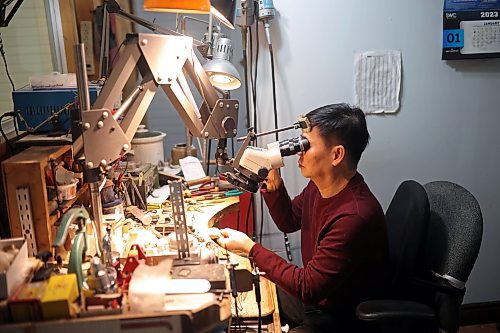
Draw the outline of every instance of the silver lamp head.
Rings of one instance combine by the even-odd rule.
[[[204,70],[206,71],[213,86],[223,90],[233,90],[239,88],[241,85],[241,79],[239,74],[234,65],[230,61],[232,54],[232,41],[228,38],[222,37],[217,40],[214,51],[212,60],[210,60],[203,65]]]

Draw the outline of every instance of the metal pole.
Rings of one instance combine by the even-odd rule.
[[[90,96],[88,86],[88,80],[86,70],[86,63],[84,45],[85,44],[82,43],[74,45],[75,56],[76,60],[76,70],[78,93],[78,97],[81,111],[86,111],[90,110]]]
[[[89,185],[92,213],[94,219],[95,225],[95,233],[98,243],[99,249],[96,249],[99,255],[102,251],[102,207],[100,193],[99,182],[97,181],[95,182],[90,182]]]
[[[90,98],[88,86],[88,79],[86,71],[86,62],[85,57],[84,44],[81,43],[74,46],[76,62],[76,71],[78,92],[78,96],[80,107],[80,112],[90,111]],[[95,233],[98,243],[99,249],[97,249],[100,255],[102,248],[102,208],[99,187],[99,179],[92,179],[88,183],[90,194],[92,213],[96,228]]]

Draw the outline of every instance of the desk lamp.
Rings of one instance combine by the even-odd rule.
[[[223,90],[233,90],[239,88],[241,85],[241,79],[239,74],[234,65],[230,61],[233,52],[231,40],[229,38],[221,37],[216,42],[212,60],[210,60],[203,65],[204,70],[208,74],[211,84],[216,87]]]
[[[193,1],[171,0],[144,0],[144,10],[148,11],[169,12],[200,14],[211,14],[214,16],[230,29],[234,29],[234,24],[236,16],[237,0],[197,0]],[[241,79],[239,73],[230,61],[232,54],[232,41],[228,38],[215,38],[211,31],[211,19],[209,24],[209,32],[206,40],[213,45],[213,58],[203,65],[203,66],[209,77],[212,85],[222,90],[233,90],[241,87]]]

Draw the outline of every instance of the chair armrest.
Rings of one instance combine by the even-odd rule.
[[[406,323],[410,320],[414,322],[426,322],[435,320],[435,313],[433,309],[421,303],[408,301],[392,300],[371,300],[359,304],[356,309],[357,318],[363,321],[367,321],[385,323],[393,323],[401,322]]]

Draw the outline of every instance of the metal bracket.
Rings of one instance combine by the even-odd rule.
[[[176,236],[178,251],[178,255],[179,259],[185,259],[190,258],[190,254],[188,238],[187,229],[186,217],[184,207],[184,200],[182,190],[182,182],[169,182],[170,194],[170,199],[172,204],[172,208],[174,224],[174,228]]]
[[[239,105],[237,100],[223,99],[219,99],[208,119],[202,132],[205,138],[230,138],[235,137],[237,131],[238,111]]]
[[[19,215],[21,226],[22,233],[27,243],[28,253],[29,257],[35,257],[37,253],[37,248],[35,236],[35,231],[33,222],[32,217],[32,212],[30,198],[29,187],[21,187],[16,189],[16,196]]]

